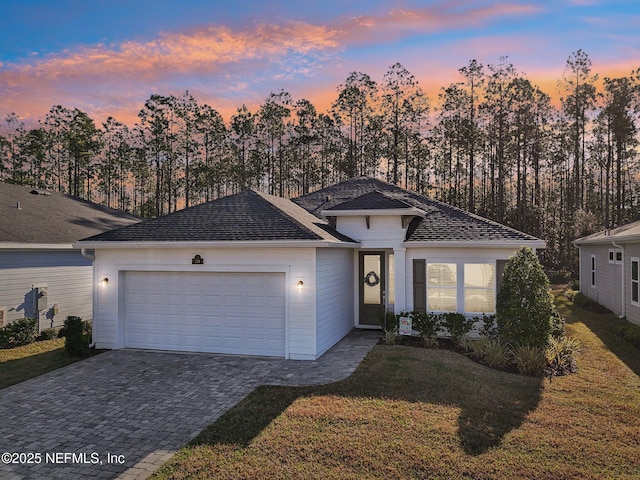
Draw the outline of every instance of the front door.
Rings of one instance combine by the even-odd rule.
[[[384,317],[385,311],[385,252],[359,252],[359,272],[360,284],[359,291],[360,295],[359,322],[360,325],[371,325],[380,326]]]

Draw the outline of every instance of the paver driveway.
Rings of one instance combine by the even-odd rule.
[[[339,380],[351,374],[381,336],[379,331],[353,331],[317,361],[289,361],[277,359],[203,354],[186,354],[120,350],[107,352],[0,391],[0,453],[11,452],[14,458],[3,456],[0,468],[0,478],[79,478],[145,478],[158,468],[178,449],[260,384],[298,385],[326,383]]]

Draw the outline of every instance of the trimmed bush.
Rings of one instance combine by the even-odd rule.
[[[460,313],[449,312],[447,313],[441,314],[441,326],[448,331],[454,343],[459,344],[462,339],[471,331],[475,322],[473,318],[468,318],[464,315]]]
[[[75,316],[68,316],[64,322],[64,326],[62,330],[62,333],[65,338],[65,351],[71,356],[81,356],[85,354],[85,349],[88,345],[88,342],[85,336],[85,322],[82,321],[81,317]]]
[[[413,328],[420,333],[421,337],[425,340],[425,344],[433,344],[433,342],[436,338],[440,330],[441,319],[439,314],[416,312],[410,312],[405,314],[403,312],[402,316],[411,316],[413,323]]]
[[[37,330],[38,330],[37,320],[34,318],[20,318],[8,324],[0,329],[0,348],[5,349],[14,348],[20,346],[27,345],[34,342],[38,334]]]
[[[474,321],[481,321],[482,325],[479,332],[480,336],[485,338],[492,339],[497,339],[498,334],[497,329],[496,319],[495,315],[489,315],[483,314],[482,318],[474,317]]]
[[[49,328],[42,330],[36,339],[36,341],[42,341],[51,340],[57,338],[58,338],[58,332],[59,331],[54,328]]]
[[[537,257],[529,247],[524,247],[506,264],[501,286],[497,295],[496,312],[498,335],[502,342],[514,345],[529,346],[544,349],[548,343],[550,334],[552,330],[553,300],[549,290],[549,281]]]

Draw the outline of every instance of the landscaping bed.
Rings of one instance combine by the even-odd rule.
[[[577,355],[580,367],[576,374],[553,379],[518,375],[491,369],[447,349],[421,349],[404,346],[376,346],[352,376],[341,382],[323,386],[301,388],[262,386],[220,418],[166,464],[153,478],[306,478],[339,479],[384,478],[562,479],[640,478],[640,362],[636,349],[617,334],[620,324],[611,316],[584,311],[556,292],[556,304],[566,321],[567,333],[579,339],[584,349]]]

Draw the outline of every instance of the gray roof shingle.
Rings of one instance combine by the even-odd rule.
[[[24,186],[0,183],[0,242],[34,244],[70,244],[82,238],[138,222],[140,218],[132,215],[60,193],[46,191]],[[21,208],[16,208],[19,201]]]
[[[403,209],[412,208],[412,206],[403,201],[388,196],[381,192],[376,190],[359,196],[333,206],[327,209],[329,211],[365,210],[376,210]]]
[[[316,240],[340,242],[352,240],[331,230],[324,220],[319,219],[288,200],[251,190],[221,198],[123,228],[84,239],[84,241],[248,241]]]
[[[416,242],[439,241],[445,242],[462,241],[518,241],[527,242],[540,241],[535,237],[498,223],[415,193],[370,177],[358,177],[291,200],[316,215],[320,215],[321,211],[341,208],[356,205],[361,209],[368,199],[373,199],[382,208],[398,208],[396,203],[381,200],[380,196],[420,209],[425,213],[424,218],[415,218],[408,227],[406,242]]]

